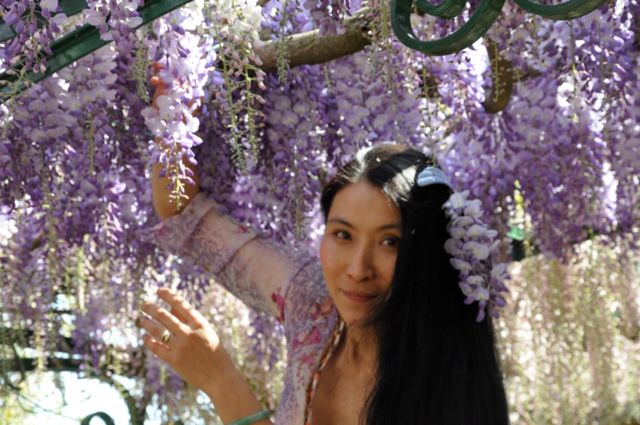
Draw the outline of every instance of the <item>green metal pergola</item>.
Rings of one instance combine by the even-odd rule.
[[[410,20],[411,13],[416,9],[426,14],[443,19],[450,20],[460,15],[467,4],[467,0],[445,0],[437,6],[426,0],[391,0],[391,20],[394,32],[401,42],[411,48],[429,55],[446,55],[454,53],[470,46],[487,32],[502,11],[505,0],[482,0],[465,24],[449,35],[441,39],[430,41],[421,41],[414,32]],[[519,6],[528,12],[553,20],[568,20],[578,18],[590,13],[608,0],[572,0],[556,5],[546,5],[530,0],[514,0]]]
[[[70,64],[109,43],[101,39],[98,29],[88,24],[77,29],[57,40],[51,45],[52,55],[45,55],[47,67],[45,73],[37,73],[29,72],[23,77],[33,83],[37,83]],[[188,3],[193,0],[146,0],[144,6],[138,9],[143,21],[142,26]],[[0,75],[0,81],[6,81],[0,89],[0,102],[4,102],[10,94],[19,93],[27,87],[27,82],[17,81],[25,62],[20,62],[12,67],[12,73],[6,72]],[[88,8],[86,0],[60,0],[59,4],[63,12],[68,16],[73,16]],[[7,42],[16,35],[14,28],[0,20],[0,43]],[[45,19],[40,15],[38,21],[41,26]]]
[[[445,55],[457,52],[471,45],[486,33],[502,11],[505,0],[482,0],[478,6],[464,24],[450,35],[438,40],[422,41],[414,33],[410,19],[411,13],[420,12],[439,18],[450,20],[459,16],[467,5],[467,0],[445,0],[436,6],[428,0],[391,0],[391,22],[395,34],[402,43],[413,49],[418,50],[428,55]],[[0,75],[0,102],[4,102],[11,96],[18,94],[26,88],[29,83],[37,83],[73,62],[109,43],[101,39],[97,28],[87,24],[55,41],[51,46],[52,54],[43,55],[46,59],[46,69],[44,73],[23,72],[24,62],[17,63],[9,71]],[[533,0],[514,0],[520,7],[529,12],[552,20],[568,20],[584,16],[603,4],[608,0],[571,0],[555,5],[545,5]],[[169,12],[190,2],[192,0],[147,0],[139,10],[144,25]],[[77,14],[88,7],[86,0],[59,0],[59,6],[68,17]],[[7,42],[16,35],[14,28],[0,20],[0,43]],[[41,26],[46,21],[40,14],[38,21]]]

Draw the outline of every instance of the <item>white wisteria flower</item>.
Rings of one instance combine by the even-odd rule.
[[[449,231],[450,234],[452,238],[456,240],[460,240],[466,237],[467,236],[467,232],[464,228],[455,226],[457,227],[452,227]]]
[[[84,21],[89,24],[93,26],[97,27],[104,24],[105,22],[104,16],[94,9],[85,9],[84,12],[85,14]]]
[[[125,25],[129,27],[130,28],[136,28],[143,24],[143,18],[141,17],[129,17],[131,18],[127,18],[123,21]]]
[[[466,232],[466,236],[470,238],[478,238],[486,234],[487,234],[488,230],[485,226],[477,224],[473,224]]]
[[[494,266],[491,271],[491,278],[502,280],[506,275],[507,273],[506,265],[505,263],[501,263],[494,265]]]
[[[478,218],[482,216],[482,210],[481,201],[476,199],[477,200],[470,201],[465,207],[464,213],[466,217],[467,216],[471,217]]]
[[[486,288],[481,286],[477,286],[474,290],[472,295],[475,300],[480,301],[488,301],[490,298],[490,292]]]
[[[461,280],[458,285],[466,298],[464,303],[478,302],[478,308],[477,321],[482,321],[486,315],[484,309],[488,309],[490,315],[494,317],[498,316],[497,308],[505,306],[505,301],[500,292],[508,291],[502,283],[507,277],[506,268],[504,264],[491,265],[492,253],[496,251],[501,241],[495,239],[499,232],[488,228],[482,221],[482,208],[480,200],[467,200],[469,192],[465,191],[452,194],[443,207],[445,214],[450,220],[447,227],[450,237],[445,243],[444,249],[451,256],[450,263],[452,267],[460,272]]]
[[[58,4],[59,4],[58,0],[41,0],[40,2],[40,6],[42,9],[46,9],[53,12],[57,10],[58,8]]]
[[[462,254],[464,252],[460,249],[461,245],[458,240],[452,239],[448,239],[445,243],[445,251],[449,254],[454,257],[456,257]]]
[[[490,254],[490,246],[480,243],[472,241],[468,241],[463,245],[463,249],[467,252],[472,254],[478,260],[482,261],[488,258]]]
[[[461,260],[457,258],[451,258],[450,262],[453,268],[462,272],[469,272],[472,268],[471,264],[463,260]]]
[[[459,285],[462,292],[466,297],[469,297],[473,295],[474,291],[474,287],[470,285],[463,281]]]
[[[476,286],[483,285],[485,281],[485,280],[482,276],[478,275],[472,275],[467,278],[467,283],[471,285]]]
[[[449,209],[453,208],[454,209],[462,208],[465,204],[466,198],[470,191],[466,190],[462,192],[456,192],[452,194],[448,200],[444,205],[445,208]]]
[[[498,233],[496,230],[493,229],[489,229],[485,231],[485,236],[492,239],[496,237],[497,237]]]
[[[466,232],[466,228],[474,223],[474,219],[470,217],[464,216],[460,217],[458,217],[452,220],[452,227],[460,227],[465,228]]]

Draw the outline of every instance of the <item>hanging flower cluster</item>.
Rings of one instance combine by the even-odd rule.
[[[93,26],[99,30],[101,39],[109,41],[113,40],[117,43],[121,38],[125,37],[142,24],[143,20],[138,11],[139,7],[144,4],[144,1],[134,0],[130,0],[125,2],[114,0],[88,0],[86,4],[90,7],[84,10],[84,21]]]
[[[347,161],[359,147],[367,146],[378,141],[393,141],[410,144],[426,150],[426,137],[420,128],[422,120],[420,93],[418,87],[418,77],[414,70],[408,69],[403,73],[392,71],[406,59],[407,49],[395,43],[392,53],[379,46],[371,46],[364,51],[336,61],[327,71],[326,88],[330,96],[325,99],[326,115],[322,118],[328,123],[327,134],[327,158],[332,167],[328,169],[329,176],[336,171],[336,166]]]
[[[526,230],[528,250],[570,259],[576,244],[597,234],[617,245],[613,233],[638,236],[639,114],[640,66],[636,27],[640,1],[622,0],[569,24],[537,18],[509,5],[488,35],[511,65],[515,83],[506,109],[491,114],[483,107],[493,87],[506,88],[505,81],[493,74],[483,41],[456,55],[430,58],[398,45],[389,31],[387,1],[357,2],[273,0],[194,1],[138,30],[140,1],[92,0],[77,24],[93,23],[105,38],[115,42],[58,72],[0,107],[0,208],[14,227],[0,253],[3,282],[2,306],[10,323],[35,330],[43,354],[64,328],[49,308],[70,298],[76,319],[71,337],[79,342],[74,353],[92,359],[88,364],[102,366],[113,350],[122,350],[125,360],[147,370],[141,372],[166,400],[180,385],[163,385],[163,373],[154,362],[140,360],[131,324],[123,319],[132,315],[141,296],[159,285],[173,285],[198,301],[211,290],[209,281],[185,262],[167,256],[140,239],[139,232],[156,220],[148,180],[149,163],[161,161],[174,182],[174,199],[180,200],[179,186],[191,178],[182,161],[197,162],[202,190],[211,193],[229,215],[284,243],[313,245],[324,230],[318,211],[318,191],[324,181],[360,147],[384,140],[404,142],[436,156],[458,190],[469,192],[452,214],[452,240],[447,244],[463,277],[462,287],[469,301],[483,302],[479,316],[495,313],[502,303],[504,271],[498,264],[491,269],[487,260],[505,260],[508,253],[490,227],[503,236],[515,225]],[[266,43],[319,27],[322,33],[339,32],[340,20],[362,6],[372,7],[374,44],[361,52],[323,64],[292,67],[283,76],[263,71],[254,46],[258,39]],[[45,54],[54,35],[71,24],[56,1],[0,1],[0,15],[19,35],[0,45],[0,66],[4,71],[22,59],[38,70],[40,46]],[[278,328],[261,317],[253,317],[242,348],[273,365]],[[154,110],[148,104],[150,64],[161,63],[160,76],[169,88]],[[459,23],[433,20],[415,28],[425,34],[444,34]],[[129,344],[115,346],[108,338],[115,328],[128,332]],[[210,299],[212,311],[222,311],[223,298]],[[287,43],[281,43],[281,64],[287,60]],[[37,5],[47,22],[38,27]],[[622,300],[631,290],[615,289]]]
[[[163,165],[162,174],[169,176],[172,188],[172,201],[181,208],[185,196],[186,184],[194,184],[190,169],[185,164],[185,160],[194,165],[197,163],[193,148],[203,142],[197,134],[200,122],[193,112],[202,104],[204,96],[204,86],[210,81],[211,69],[216,57],[213,38],[200,36],[196,31],[206,25],[202,13],[196,10],[185,8],[174,11],[167,18],[154,22],[154,31],[158,40],[147,38],[143,41],[148,48],[150,55],[161,69],[157,75],[168,89],[164,94],[156,99],[156,105],[145,108],[141,112],[147,126],[158,143],[152,143],[153,149],[152,160]]]
[[[443,206],[446,216],[451,220],[447,229],[451,237],[445,244],[445,251],[452,256],[450,261],[452,266],[459,271],[460,279],[460,288],[466,297],[465,303],[478,302],[479,311],[476,320],[483,321],[486,309],[492,317],[498,318],[499,314],[497,309],[505,306],[506,302],[501,293],[508,291],[503,282],[508,278],[506,271],[506,263],[492,264],[492,260],[497,258],[496,251],[500,241],[496,239],[498,232],[487,228],[482,219],[481,201],[468,199],[469,191],[460,192],[454,192],[449,199]]]
[[[319,34],[323,35],[342,32],[343,28],[341,22],[349,8],[349,2],[338,0],[305,0],[303,3],[304,8],[309,11],[310,22],[319,30]]]
[[[274,89],[265,96],[265,105],[271,112],[265,118],[265,144],[260,153],[261,160],[255,167],[260,174],[270,175],[270,179],[259,179],[252,176],[242,177],[233,199],[240,205],[252,204],[258,214],[252,217],[245,214],[242,220],[254,223],[266,233],[282,241],[298,240],[302,241],[308,238],[312,227],[313,213],[317,212],[317,195],[320,191],[322,182],[314,171],[322,169],[324,160],[322,146],[326,133],[322,119],[324,95],[316,89],[318,84],[323,85],[323,75],[318,69],[295,69],[290,73],[287,85],[280,90],[274,88],[278,84],[274,75],[267,79]]]
[[[0,60],[8,64],[14,64],[22,60],[24,65],[18,78],[22,79],[27,72],[42,73],[46,72],[46,61],[43,54],[53,54],[50,46],[60,30],[60,26],[66,19],[65,14],[60,12],[58,0],[46,0],[40,1],[37,9],[35,2],[31,0],[2,0],[0,4],[0,9],[3,13],[3,22],[12,27],[16,35],[7,43],[0,46]]]
[[[215,2],[202,10],[211,30],[211,35],[218,44],[218,55],[221,65],[221,77],[224,84],[224,89],[213,94],[222,113],[220,114],[229,135],[233,164],[246,175],[249,167],[247,157],[256,157],[259,146],[259,122],[263,116],[259,106],[262,101],[260,91],[265,89],[264,83],[265,73],[260,67],[262,62],[254,51],[254,46],[259,39],[258,30],[261,26],[261,9],[255,0],[244,0],[240,1],[227,1]]]

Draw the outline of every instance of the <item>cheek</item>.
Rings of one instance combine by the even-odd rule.
[[[319,256],[320,261],[323,271],[327,274],[331,268],[332,264],[332,258],[333,256],[329,241],[326,237],[323,237],[320,245]]]
[[[334,284],[341,271],[344,267],[341,260],[344,256],[344,253],[340,253],[338,247],[327,238],[324,238],[320,244],[319,257],[326,283],[326,284],[330,286]]]
[[[327,244],[326,239],[324,236],[321,241],[320,247],[319,250],[319,258],[321,263],[324,269],[324,266],[326,259]]]
[[[387,283],[390,286],[394,273],[396,260],[398,255],[394,255],[392,256],[388,256],[384,261],[381,269]]]

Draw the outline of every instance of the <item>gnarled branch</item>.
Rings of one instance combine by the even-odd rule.
[[[367,35],[371,23],[370,8],[364,8],[359,10],[343,22],[344,33],[319,36],[319,29],[289,36],[282,40],[275,40],[264,42],[258,42],[255,47],[255,52],[262,62],[260,68],[266,71],[274,71],[277,67],[277,55],[279,43],[286,43],[287,59],[290,67],[308,64],[321,64],[360,51],[372,42]]]
[[[262,63],[259,67],[266,72],[276,71],[277,67],[277,56],[280,43],[286,43],[286,50],[289,67],[325,63],[357,52],[363,49],[372,42],[368,35],[372,22],[371,17],[371,8],[362,8],[344,21],[344,33],[319,36],[319,29],[289,36],[282,40],[274,40],[263,42],[257,42],[254,48]],[[506,107],[510,98],[515,80],[515,73],[511,62],[500,56],[496,43],[486,38],[486,45],[490,60],[494,83],[487,93],[484,105],[486,111],[490,113],[497,113]],[[431,95],[438,90],[432,90]]]

